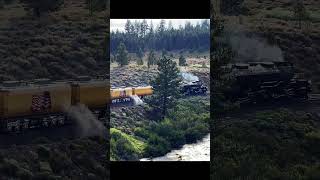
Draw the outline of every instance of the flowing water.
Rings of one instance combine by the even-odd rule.
[[[184,145],[181,149],[175,150],[173,150],[164,156],[160,157],[152,158],[153,159],[145,158],[139,160],[142,161],[210,161],[210,134],[206,135],[202,140],[197,142],[198,143]]]

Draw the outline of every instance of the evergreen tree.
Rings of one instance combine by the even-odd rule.
[[[140,26],[142,37],[145,37],[147,33],[148,28],[148,24],[146,20],[144,19],[140,25]]]
[[[131,25],[132,25],[130,20],[127,20],[125,26],[125,31],[127,34],[131,34]]]
[[[145,49],[150,51],[152,49],[156,51],[160,51],[164,49],[169,51],[176,50],[191,50],[208,51],[210,47],[210,28],[209,21],[204,21],[199,24],[195,26],[188,22],[186,26],[179,29],[174,29],[172,25],[169,24],[169,28],[165,28],[165,21],[162,21],[156,31],[153,26],[152,21],[148,24],[145,20],[141,21],[137,21],[133,23],[128,20],[125,25],[125,32],[111,32],[110,46],[110,50],[113,54],[119,45],[120,42],[123,42],[129,52],[136,53],[139,51],[139,48]]]
[[[116,60],[120,65],[121,66],[128,65],[128,53],[126,49],[126,47],[124,43],[120,43],[120,45],[118,47],[117,51]]]
[[[156,77],[151,81],[151,85],[153,86],[154,90],[154,92],[151,103],[149,103],[152,108],[153,112],[160,120],[164,119],[167,114],[168,109],[173,107],[175,101],[179,96],[180,95],[179,88],[180,83],[182,80],[179,74],[179,70],[177,67],[176,63],[170,59],[166,57],[162,57],[158,63],[158,73]]]
[[[139,50],[137,54],[138,57],[137,62],[138,65],[143,65],[143,58],[144,54],[141,48],[139,48]]]
[[[179,66],[186,66],[187,65],[186,62],[186,58],[181,54],[179,58]]]
[[[151,50],[148,57],[148,62],[147,63],[149,69],[150,67],[150,66],[155,64],[156,60],[155,54],[153,50]]]
[[[162,19],[160,22],[159,26],[158,31],[160,34],[163,34],[165,30],[165,20]]]
[[[149,30],[149,34],[153,35],[154,31],[154,27],[151,19]]]

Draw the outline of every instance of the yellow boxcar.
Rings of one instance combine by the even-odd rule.
[[[111,99],[114,99],[125,98],[129,97],[133,95],[141,96],[152,95],[153,93],[153,91],[152,86],[148,86],[144,87],[137,87],[119,88],[111,89]]]
[[[141,96],[152,95],[153,91],[152,86],[148,86],[144,87],[138,87],[134,88],[134,95]]]
[[[114,99],[116,99],[120,97],[120,92],[121,94],[122,89],[118,88],[116,89],[111,89],[110,92],[111,97],[112,101]]]
[[[71,88],[69,84],[63,83],[52,83],[54,84],[41,85],[37,85],[33,84],[29,85],[13,87],[4,87],[0,88],[0,116],[4,118],[8,118],[15,117],[32,115],[63,112],[71,105]]]
[[[126,98],[131,96],[134,95],[134,91],[133,88],[129,87],[125,88],[121,88],[111,89],[111,99],[113,99]]]
[[[93,81],[75,82],[72,85],[72,104],[75,105],[79,103],[79,104],[83,104],[89,107],[90,108],[105,108],[107,103],[109,100],[109,94],[110,88],[108,85],[107,81],[101,80],[91,80]]]

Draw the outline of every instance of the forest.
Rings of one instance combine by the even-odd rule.
[[[117,31],[115,32],[111,32],[110,41],[110,48],[111,54],[114,54],[118,47],[121,42],[124,43],[129,53],[138,53],[140,48],[143,52],[150,50],[160,51],[164,50],[169,51],[173,51],[186,50],[191,51],[195,50],[200,51],[207,51],[210,47],[210,25],[209,20],[204,20],[200,23],[193,25],[189,22],[186,23],[184,27],[182,25],[177,29],[172,26],[172,22],[170,20],[167,24],[166,20],[162,20],[158,26],[154,27],[152,21],[148,24],[147,20],[130,22],[132,21],[127,20],[124,32]]]

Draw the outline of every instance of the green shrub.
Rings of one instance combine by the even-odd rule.
[[[147,139],[151,136],[151,132],[145,128],[144,128],[139,127],[135,129],[134,132],[135,136],[145,139]]]
[[[165,154],[170,151],[170,147],[171,149],[169,142],[163,138],[158,136],[154,134],[151,136],[150,136],[147,142],[148,144],[145,151],[147,156],[150,157],[154,157],[161,156]]]
[[[111,148],[111,158],[115,160],[135,160],[141,157],[144,151],[145,147],[145,143],[141,141],[136,139],[132,136],[126,134],[117,129],[111,128],[110,133],[111,131],[111,140],[110,144]]]
[[[207,127],[206,126],[202,124],[198,124],[197,126],[193,127],[190,128],[186,130],[185,134],[185,138],[187,143],[194,143],[198,140],[200,139],[209,132]]]

